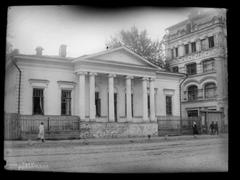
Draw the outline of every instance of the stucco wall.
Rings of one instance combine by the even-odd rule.
[[[4,104],[4,111],[8,113],[17,113],[18,101],[17,97],[18,95],[18,85],[19,75],[17,70],[16,67],[12,66],[11,69],[8,70],[8,72],[6,72],[5,81]]]
[[[166,77],[159,75],[158,75],[156,80],[155,83],[155,88],[157,88],[156,103],[156,116],[165,116],[166,114],[166,95],[171,95],[172,97],[172,115],[175,116],[179,116],[180,114],[180,110],[179,105],[180,107],[179,92],[179,80],[176,78],[170,78],[166,79]]]
[[[35,66],[30,67],[24,66],[20,66],[23,73],[22,82],[22,100],[21,104],[22,112],[20,113],[27,115],[31,115],[32,113],[32,88],[33,88],[30,82],[29,83],[29,79],[39,79],[48,80],[49,82],[47,86],[44,90],[44,114],[47,115],[60,115],[61,113],[61,89],[58,84],[57,81],[74,81],[75,79],[73,72],[71,71],[61,69],[47,68],[43,68]],[[75,114],[75,110],[76,109],[72,108],[72,114]],[[73,89],[72,94],[73,92],[73,97],[74,97],[75,93],[75,89]],[[73,105],[74,103],[75,99],[73,98],[72,101]]]

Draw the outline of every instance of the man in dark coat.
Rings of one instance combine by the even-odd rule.
[[[215,134],[214,133],[214,122],[212,121],[209,128],[210,128],[211,135]]]
[[[193,123],[193,135],[199,134],[198,133],[197,126],[195,120]]]
[[[214,125],[214,132],[215,130],[214,135],[216,133],[218,136],[218,122],[216,121]]]

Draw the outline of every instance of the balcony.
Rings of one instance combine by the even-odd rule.
[[[182,102],[193,102],[200,101],[211,100],[215,100],[217,98],[216,89],[217,88],[213,88],[209,89],[199,89],[192,91],[184,91]]]

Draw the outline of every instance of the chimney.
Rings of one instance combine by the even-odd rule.
[[[59,49],[59,56],[62,57],[66,57],[66,50],[67,46],[62,44]]]
[[[36,55],[38,56],[42,56],[42,54],[43,48],[39,46],[36,48]]]

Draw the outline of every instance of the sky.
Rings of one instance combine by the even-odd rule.
[[[82,6],[13,6],[8,9],[7,40],[13,45],[13,48],[19,49],[19,52],[23,54],[35,54],[35,48],[40,45],[43,49],[43,55],[58,55],[59,48],[61,44],[67,45],[67,57],[76,57],[87,54],[96,53],[106,49],[105,43],[112,37],[116,36],[119,31],[124,30],[130,30],[131,26],[136,26],[140,31],[146,29],[149,37],[153,40],[161,40],[165,32],[166,28],[179,22],[185,20],[190,12],[191,8],[176,8],[174,9],[154,7],[142,7],[115,9],[104,9]]]

